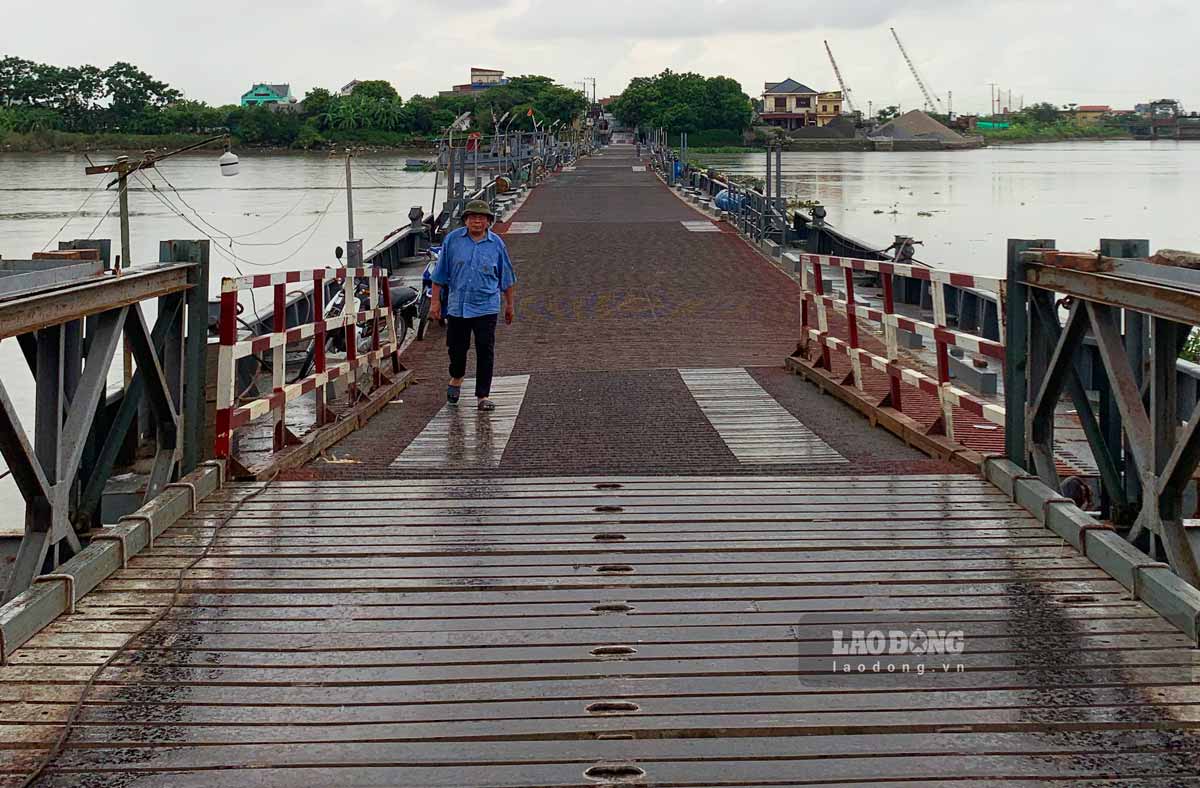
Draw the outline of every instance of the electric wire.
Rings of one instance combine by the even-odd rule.
[[[275,267],[293,258],[303,250],[326,216],[339,192],[335,190],[326,204],[312,223],[297,233],[290,236],[289,240],[294,238],[307,231],[309,235],[303,240],[293,252],[275,261],[265,262],[250,260],[223,246],[220,241],[209,232],[192,220],[164,194],[158,190],[152,188],[147,190],[166,207],[198,232],[218,246],[213,247],[221,254],[232,261],[236,260],[246,265],[265,268]],[[147,185],[152,186],[140,173],[134,173]],[[241,269],[234,262],[234,267],[241,273]]]
[[[264,247],[281,246],[290,242],[314,225],[310,224],[288,237],[279,241],[258,243],[239,241],[235,239],[257,234],[273,226],[295,210],[307,195],[303,195],[296,205],[285,214],[265,227],[251,233],[236,235],[231,235],[212,224],[203,218],[196,209],[192,208],[169,181],[159,173],[168,186],[174,191],[182,203],[196,214],[198,219],[222,237],[230,240],[230,248],[235,243],[242,246],[259,246]],[[334,190],[336,194],[341,188],[341,182]],[[319,222],[324,216],[318,216],[313,222]],[[255,263],[243,260],[249,264]],[[217,241],[209,236],[210,240]]]
[[[120,189],[118,193],[110,203],[107,209],[86,237],[87,239],[91,239],[111,213],[113,209],[116,205],[120,198]],[[126,183],[125,189],[127,192],[128,186]]]
[[[158,190],[139,172],[133,173],[145,184],[152,187],[148,191],[166,207],[177,215],[189,225],[213,242],[212,248],[229,261],[241,277],[245,275],[238,262],[242,262],[248,265],[264,267],[275,267],[298,255],[307,245],[325,217],[338,193],[337,188],[316,219],[306,230],[311,228],[311,232],[291,254],[277,261],[270,263],[263,263],[249,260],[222,246],[220,242],[192,220],[181,210],[171,202],[170,198]],[[253,287],[248,291],[254,316],[259,315]],[[266,369],[266,361],[262,358],[257,358],[260,368]],[[244,397],[246,392],[244,390],[239,397]],[[295,238],[298,233],[290,237]]]
[[[293,213],[307,197],[307,190],[301,190],[304,192],[300,198],[291,208],[268,224],[256,230],[245,233],[234,235],[228,234],[206,220],[184,197],[168,178],[162,172],[160,167],[155,167],[154,171],[178,198],[181,203],[195,214],[199,220],[223,237],[237,244],[237,239],[249,237],[259,234],[273,227]]]
[[[115,649],[109,657],[95,669],[82,689],[79,699],[73,706],[57,739],[34,769],[21,784],[21,788],[29,788],[41,777],[52,761],[61,754],[69,737],[90,694],[102,673],[135,642],[157,625],[175,608],[182,593],[184,581],[188,572],[208,557],[222,530],[238,513],[240,507],[268,489],[278,476],[278,472],[260,487],[237,501],[229,514],[215,526],[201,554],[179,570],[173,592],[166,605],[131,637]]]
[[[93,197],[103,189],[103,183],[101,180],[94,189],[90,191],[78,208],[67,219],[51,238],[46,243],[40,251],[45,251],[62,233],[71,222],[81,214],[83,210]]]

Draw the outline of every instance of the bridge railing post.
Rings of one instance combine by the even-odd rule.
[[[1025,263],[1020,255],[1027,250],[1053,245],[1053,241],[1009,239],[1007,243],[1007,273],[1000,306],[1004,331],[1005,356],[1004,371],[1005,405],[1005,454],[1010,461],[1027,470],[1029,465],[1025,433],[1028,380],[1029,345],[1029,290],[1025,277]]]
[[[885,351],[888,364],[889,394],[889,403],[892,408],[898,411],[902,411],[902,399],[899,360],[898,330],[895,319],[894,276],[889,273],[885,273],[880,276],[883,294]]]
[[[849,355],[851,363],[854,384],[860,391],[864,390],[862,360],[859,350],[859,337],[857,319],[855,308],[855,294],[852,267],[848,265],[843,267],[844,280],[846,292],[846,317],[848,324],[848,339],[850,351]]]
[[[945,285],[937,280],[930,283],[934,322],[937,329],[942,329],[942,332],[935,332],[935,349],[938,387],[937,391],[939,406],[946,438],[954,441],[954,400],[950,394],[951,380],[949,364],[949,348],[944,332],[948,325]]]

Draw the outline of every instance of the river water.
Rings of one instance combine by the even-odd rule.
[[[220,277],[269,271],[316,268],[335,265],[334,247],[345,246],[348,231],[344,157],[320,155],[242,155],[238,177],[221,176],[216,154],[206,153],[174,157],[132,179],[129,194],[133,264],[157,261],[159,240],[211,238],[211,293],[218,293]],[[80,154],[44,155],[0,154],[0,257],[28,259],[32,252],[57,248],[57,241],[88,237],[112,239],[113,254],[118,255],[120,234],[115,189],[104,188],[112,176],[86,176],[83,169],[90,163]],[[355,233],[368,249],[390,231],[407,223],[409,207],[420,204],[428,213],[434,198],[434,173],[404,171],[406,156],[422,157],[415,153],[355,157],[351,173]],[[14,339],[0,342],[0,375],[32,438],[33,383]],[[22,531],[22,503],[11,478],[0,479],[0,534]],[[96,163],[113,161],[115,152],[89,154]],[[445,198],[444,178],[435,195],[439,206]],[[259,307],[270,295],[259,294]]]
[[[784,153],[784,192],[799,199],[819,199],[827,208],[829,222],[840,231],[882,248],[898,233],[924,241],[919,257],[938,266],[979,274],[1003,276],[1006,238],[1055,238],[1062,249],[1093,250],[1101,237],[1150,238],[1153,248],[1200,248],[1200,231],[1191,223],[1200,195],[1200,143],[1120,141],[1011,146],[969,151],[894,153]],[[245,272],[311,268],[334,264],[333,249],[347,238],[344,158],[321,155],[243,155],[238,177],[222,178],[213,153],[176,157],[135,179],[130,193],[133,262],[156,261],[158,240],[212,237],[213,292],[222,276]],[[120,243],[113,190],[103,191],[106,176],[84,176],[87,160],[80,155],[0,155],[0,256],[23,259],[57,239],[112,238],[115,254]],[[428,212],[434,193],[433,174],[404,172],[405,154],[356,157],[352,171],[355,231],[368,248],[389,231],[404,224],[409,206],[422,205]],[[26,419],[32,408],[32,383],[13,340],[0,344],[0,376]],[[765,154],[706,155],[702,161],[721,170],[764,176]],[[20,500],[9,478],[0,482],[0,532],[21,529]],[[112,161],[113,153],[92,155],[95,162]]]
[[[1096,250],[1100,238],[1148,238],[1152,248],[1200,248],[1200,230],[1191,222],[1200,193],[1200,143],[1117,141],[1003,146],[970,151],[783,153],[783,193],[806,200],[818,200],[827,208],[827,221],[841,232],[882,249],[899,233],[925,242],[918,249],[918,258],[952,270],[995,276],[1004,276],[1006,238],[1055,238],[1058,248],[1079,251]],[[764,177],[766,153],[703,155],[700,162],[724,172]]]

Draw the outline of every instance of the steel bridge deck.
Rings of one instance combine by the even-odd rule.
[[[297,785],[520,786],[594,785],[585,772],[637,775],[652,785],[936,784],[969,779],[1008,784],[1120,776],[1122,785],[1155,784],[1196,770],[1196,652],[1179,633],[979,478],[967,476],[847,477],[614,477],[373,483],[297,482],[234,485],[212,498],[15,656],[0,674],[1,730],[9,744],[7,776],[41,754],[97,666],[130,642],[95,683],[64,750],[38,785],[287,786]],[[965,649],[958,655],[833,656],[834,630],[962,630]],[[134,636],[170,604],[180,570],[192,564],[173,607],[142,635]]]
[[[543,223],[539,231],[508,238],[520,275],[517,323],[500,329],[498,373],[510,377],[498,423],[445,412],[441,334],[405,355],[418,383],[324,459],[267,484],[235,483],[214,494],[14,655],[0,671],[0,786],[18,785],[49,751],[54,755],[37,786],[717,786],[1200,786],[1198,653],[1192,642],[986,481],[916,453],[779,366],[798,336],[799,295],[795,285],[730,232],[690,232],[682,223],[700,218],[616,145],[534,192],[518,218]],[[962,654],[835,654],[856,632],[920,637],[917,632],[961,633]],[[61,752],[52,747],[95,675]]]

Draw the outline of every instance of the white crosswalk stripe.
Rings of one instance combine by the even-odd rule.
[[[846,459],[780,405],[743,368],[720,368],[716,369],[680,369],[679,373],[705,416],[740,463],[747,464],[828,464],[847,463]]]
[[[529,375],[495,377],[490,394],[497,407],[491,413],[477,410],[474,394],[474,380],[469,378],[463,381],[461,401],[458,405],[445,405],[392,463],[392,468],[498,468],[516,421],[529,383]]]

